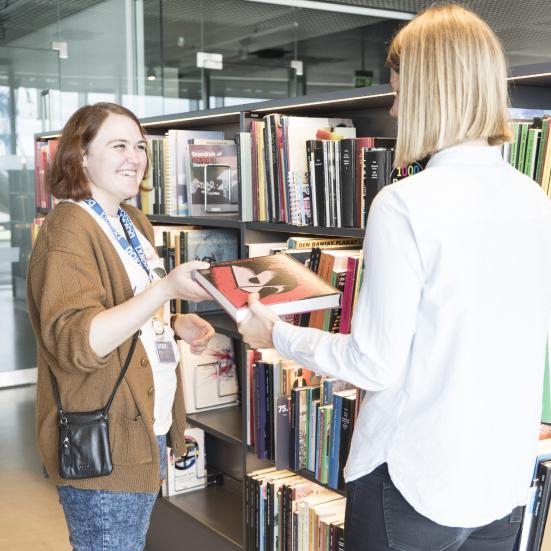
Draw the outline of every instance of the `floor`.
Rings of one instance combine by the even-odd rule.
[[[0,551],[70,551],[71,547],[68,542],[68,535],[62,510],[59,504],[54,486],[44,477],[35,444],[34,410],[36,386],[28,386],[0,390]]]

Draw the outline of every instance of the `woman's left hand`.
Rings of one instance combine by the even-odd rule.
[[[195,314],[185,314],[181,315],[177,315],[176,319],[173,324],[173,328],[176,335],[190,345],[191,352],[198,355],[204,351],[215,332],[214,328],[205,320]]]
[[[248,299],[249,312],[247,316],[237,328],[243,337],[243,341],[253,349],[264,348],[273,348],[272,332],[275,323],[280,319],[275,313],[260,302],[258,294],[251,294]]]

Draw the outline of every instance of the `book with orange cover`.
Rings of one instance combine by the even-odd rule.
[[[212,296],[228,313],[231,317],[239,323],[245,318],[248,312],[248,296],[252,293],[258,293],[262,303],[279,315],[292,314],[328,308],[335,308],[339,306],[341,293],[336,289],[325,282],[298,261],[286,254],[271,255],[212,264],[209,269],[194,271],[194,279],[209,292]]]

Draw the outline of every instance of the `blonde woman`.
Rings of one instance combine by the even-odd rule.
[[[425,171],[381,190],[371,206],[364,245],[365,273],[350,335],[335,335],[285,324],[251,296],[251,315],[240,328],[246,342],[253,347],[275,346],[279,353],[321,373],[345,379],[368,391],[357,420],[345,473],[347,482],[346,545],[347,550],[511,550],[517,536],[536,455],[546,337],[551,315],[551,204],[537,184],[508,165],[495,146],[510,139],[507,120],[506,64],[499,41],[487,25],[473,13],[456,5],[429,8],[404,27],[394,38],[388,56],[396,99],[390,113],[398,118],[396,166],[431,156]]]

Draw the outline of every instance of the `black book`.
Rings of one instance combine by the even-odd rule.
[[[345,548],[344,543],[344,527],[342,526],[338,526],[337,529],[337,550],[340,551],[344,551]]]
[[[292,485],[290,484],[284,486],[283,500],[283,516],[282,514],[283,526],[282,551],[292,551],[292,518]]]
[[[289,469],[289,448],[290,434],[289,411],[290,399],[288,395],[283,394],[277,397],[277,410],[275,415],[277,415],[277,427],[275,437],[275,454],[276,468],[281,469]]]
[[[390,150],[379,148],[364,148],[363,154],[364,164],[363,198],[362,202],[363,208],[362,217],[363,227],[365,227],[367,216],[371,203],[379,191],[390,182],[391,162],[391,154]]]
[[[273,122],[271,117],[268,116],[264,118],[264,122],[265,122],[263,131],[264,135],[264,153],[265,179],[267,190],[268,214],[268,218],[270,222],[276,221],[274,214],[276,211],[276,200],[274,184],[274,176],[273,151],[274,144],[272,138],[272,128]]]
[[[339,460],[338,488],[344,490],[345,486],[344,475],[344,467],[347,461],[354,424],[356,396],[343,396],[342,401],[341,426]]]
[[[326,204],[325,181],[323,140],[308,140],[306,144],[307,152],[310,150],[309,179],[311,190],[311,196],[315,196],[315,203],[316,215],[313,224],[316,226],[326,226]]]
[[[298,543],[298,512],[295,511],[292,515],[292,539],[293,549],[296,549],[295,550],[299,548]]]
[[[533,513],[534,517],[530,532],[527,550],[539,551],[542,543],[549,507],[549,503],[551,495],[551,461],[539,463],[537,472],[538,488],[536,495]]]
[[[340,182],[341,204],[341,217],[342,227],[354,227],[354,218],[356,201],[355,192],[355,139],[351,138],[347,138],[340,141]]]
[[[275,449],[274,440],[275,442],[274,430],[275,426],[274,421],[275,412],[273,410],[274,401],[273,386],[273,370],[274,366],[270,363],[266,363],[265,368],[266,401],[265,408],[266,412],[265,433],[265,443],[267,458],[271,460],[275,460]]]
[[[341,314],[341,307],[330,310],[331,312],[329,322],[329,329],[328,329],[330,333],[339,333]],[[335,287],[341,291],[344,291],[344,288],[346,276],[347,271],[338,271]]]
[[[310,190],[311,203],[312,225],[318,226],[318,215],[317,211],[318,207],[318,200],[316,192],[315,183],[314,161],[313,144],[314,140],[307,140],[306,143],[307,175],[307,179]]]

